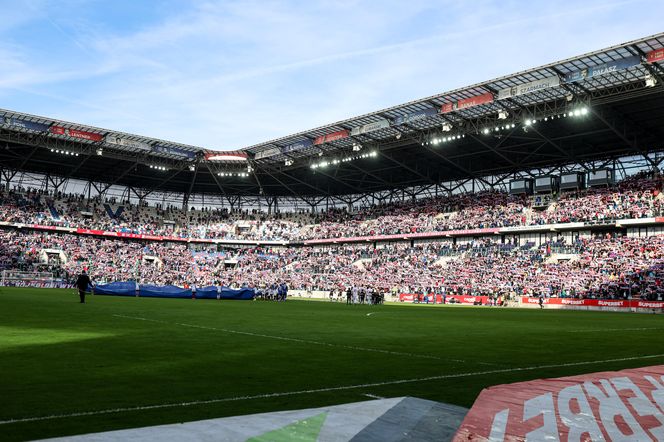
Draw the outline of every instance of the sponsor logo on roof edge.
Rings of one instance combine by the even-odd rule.
[[[647,54],[647,62],[649,63],[653,63],[664,60],[664,48],[652,51]]]
[[[67,137],[82,139],[95,142],[99,142],[103,139],[102,135],[95,133],[80,130],[61,127],[62,126],[53,125],[49,128],[49,132],[53,134],[60,135],[69,136]]]
[[[167,146],[159,145],[155,145],[151,148],[153,152],[177,156],[185,158],[195,158],[195,153],[176,147]]]
[[[411,123],[425,119],[435,115],[438,113],[437,109],[430,108],[432,109],[426,109],[410,113],[402,116],[396,117],[393,121],[393,125],[399,125]]]
[[[3,123],[7,125],[12,126],[23,129],[28,130],[40,132],[47,132],[49,126],[45,124],[41,123],[34,122],[22,120],[22,119],[6,117],[0,117],[0,123]]]
[[[459,100],[456,102],[448,103],[444,104],[441,108],[441,113],[448,113],[457,110],[461,110],[480,105],[490,103],[494,101],[494,97],[491,92],[487,92],[487,93],[480,95],[467,98]]]
[[[604,75],[638,65],[641,63],[641,56],[633,56],[618,60],[596,66],[571,72],[565,75],[564,80],[567,83],[583,80],[598,76]]]
[[[354,127],[351,131],[350,135],[355,136],[376,131],[390,127],[390,122],[386,119],[382,119],[377,121],[363,125],[358,127]]]
[[[317,137],[314,141],[313,145],[319,145],[325,143],[332,142],[341,139],[348,138],[350,134],[348,130],[342,130],[334,132],[328,134]]]
[[[557,76],[552,76],[546,78],[515,86],[498,90],[498,99],[504,99],[518,96],[558,86],[560,85],[560,78]]]
[[[105,138],[105,142],[108,144],[112,144],[127,147],[144,150],[148,151],[151,150],[151,146],[149,144],[142,142],[121,137],[114,135],[107,135]]]

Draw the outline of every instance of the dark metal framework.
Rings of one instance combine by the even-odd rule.
[[[250,160],[239,163],[210,163],[203,158],[206,149],[2,110],[0,115],[131,139],[148,145],[161,144],[194,153],[193,159],[166,154],[27,131],[0,124],[0,164],[3,182],[16,182],[16,176],[43,177],[41,186],[60,189],[72,182],[82,183],[87,194],[105,194],[122,188],[121,196],[139,200],[173,200],[185,205],[222,205],[230,207],[259,207],[270,211],[280,208],[321,208],[333,206],[367,204],[467,190],[503,187],[513,176],[567,170],[571,167],[590,169],[606,162],[623,171],[635,167],[660,167],[664,136],[664,68],[661,63],[645,63],[645,54],[664,47],[664,33],[368,114],[246,148]],[[255,159],[256,154],[270,148],[281,148],[303,140],[313,140],[318,136],[428,109],[439,109],[445,104],[553,76],[560,76],[634,55],[644,58],[640,65],[577,82],[448,113],[436,115],[413,122],[261,159]],[[376,151],[375,156],[334,164],[335,160]],[[575,109],[588,108],[587,115],[573,116]],[[654,87],[646,85],[646,76],[656,80]],[[58,151],[77,152],[79,156],[61,155]],[[324,160],[328,167],[310,168]],[[451,141],[433,143],[437,140],[454,137]]]

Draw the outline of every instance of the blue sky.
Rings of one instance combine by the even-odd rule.
[[[663,31],[664,3],[660,0],[513,1],[463,0],[301,1],[61,0],[0,0],[0,107],[222,150],[236,149],[430,95]]]

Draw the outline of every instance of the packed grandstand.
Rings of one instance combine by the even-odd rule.
[[[659,64],[664,57],[660,35],[428,98],[240,150],[224,153],[7,111],[0,112],[0,138],[8,144],[1,153],[3,184],[0,194],[0,265],[5,275],[45,273],[49,278],[2,277],[7,285],[69,285],[83,269],[99,283],[126,281],[153,285],[250,287],[262,292],[272,284],[285,282],[294,290],[340,294],[358,286],[399,299],[401,294],[482,295],[507,300],[522,297],[662,300],[664,293],[663,179],[661,167],[661,106],[656,98],[661,88]],[[574,176],[573,185],[561,186],[565,176]],[[76,181],[75,190],[66,190],[70,179]],[[576,75],[595,66],[595,74]],[[597,171],[605,171],[604,179],[596,179]],[[35,146],[27,157],[25,146]]]
[[[0,232],[2,269],[49,272],[66,284],[84,269],[90,271],[98,282],[135,281],[144,284],[188,286],[222,285],[263,289],[276,281],[286,281],[293,289],[311,291],[345,291],[350,287],[371,287],[394,296],[400,293],[467,294],[513,298],[524,296],[658,300],[664,293],[664,236],[630,237],[608,230],[584,236],[558,235],[538,244],[493,234],[457,240],[443,236],[433,240],[380,243],[380,237],[386,235],[474,230],[574,223],[618,223],[622,220],[648,219],[662,215],[662,176],[653,171],[630,177],[614,186],[560,194],[545,210],[534,209],[525,198],[498,192],[459,195],[370,207],[353,212],[337,210],[313,214],[298,213],[269,215],[259,212],[185,211],[171,207],[165,209],[111,201],[89,200],[77,195],[50,194],[31,189],[12,189],[2,193],[1,213],[8,226]],[[170,237],[180,242],[103,236],[111,231],[125,235]],[[338,244],[302,246],[304,240],[334,238]],[[238,248],[214,240],[255,240]],[[362,236],[375,236],[374,242],[345,242]],[[283,245],[260,245],[261,241],[289,241]]]

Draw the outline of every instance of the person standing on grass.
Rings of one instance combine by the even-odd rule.
[[[543,308],[543,296],[540,296],[539,301],[539,305],[542,310]]]
[[[79,294],[80,298],[80,303],[85,303],[85,296],[88,286],[91,286],[91,279],[87,274],[85,270],[83,270],[77,279],[75,284],[78,289]]]

